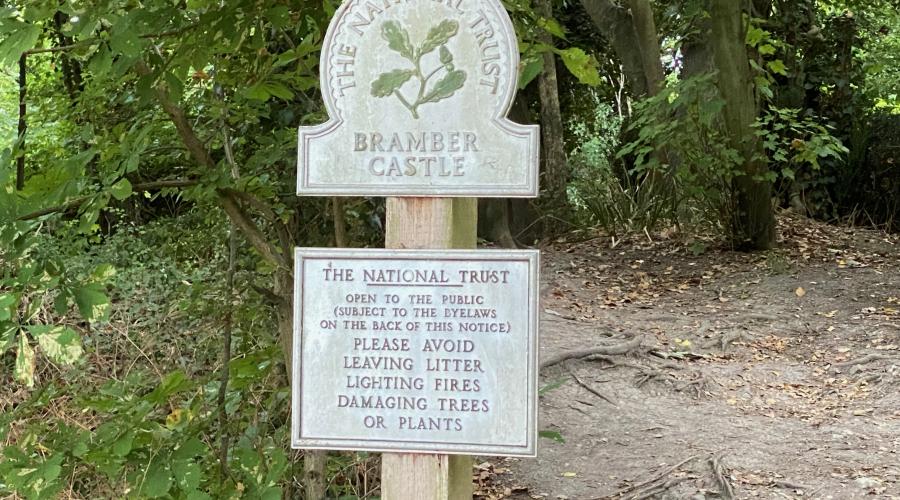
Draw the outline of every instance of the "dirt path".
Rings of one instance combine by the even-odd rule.
[[[483,464],[482,498],[588,499],[593,498],[900,498],[900,240],[876,232],[837,228],[802,219],[783,217],[780,222],[781,247],[766,254],[748,255],[685,244],[656,235],[611,246],[609,238],[576,244],[563,243],[544,250],[541,354],[543,361],[567,351],[610,345],[636,345],[627,355],[568,360],[541,370],[540,428],[546,432],[537,459],[492,459]]]

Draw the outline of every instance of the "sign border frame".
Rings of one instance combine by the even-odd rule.
[[[397,453],[416,453],[532,457],[537,457],[538,427],[538,381],[540,281],[540,250],[421,250],[316,248],[296,247],[294,258],[294,293],[292,350],[291,413],[291,448],[299,449],[342,450]],[[533,307],[528,322],[527,343],[527,374],[526,437],[524,445],[454,443],[420,440],[357,439],[301,437],[300,417],[302,410],[302,381],[300,376],[302,365],[302,309],[303,303],[302,288],[302,263],[306,258],[321,259],[343,259],[347,258],[389,260],[418,260],[527,261],[529,266],[528,275],[528,303]]]

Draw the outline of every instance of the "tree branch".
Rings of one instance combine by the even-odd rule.
[[[278,252],[276,247],[270,243],[258,227],[243,210],[239,206],[235,197],[221,190],[217,190],[222,207],[232,221],[244,234],[247,239],[262,256],[274,264],[285,269],[290,269],[290,265],[286,259]]]
[[[76,208],[90,199],[92,195],[79,197],[69,201],[63,204],[38,210],[18,217],[16,220],[21,221],[32,220],[43,216],[66,211]],[[174,179],[135,184],[132,188],[133,191],[151,191],[169,188],[180,188],[193,186],[199,183],[194,180],[182,180]]]
[[[96,44],[102,40],[98,37],[92,37],[80,41],[76,43],[46,48],[35,48],[27,50],[23,52],[23,57],[44,53],[63,52]],[[183,28],[159,33],[139,35],[139,38],[146,39],[155,39],[178,35],[197,27],[200,23],[194,23]]]
[[[270,242],[256,224],[239,205],[233,190],[217,189],[220,202],[227,215],[244,234],[257,251],[266,259],[278,266],[289,270],[291,266],[282,254],[278,252],[277,247]],[[205,145],[196,134],[183,109],[173,102],[165,88],[160,86],[156,85],[154,91],[160,104],[175,126],[179,136],[190,154],[199,165],[211,169],[215,168],[216,164]],[[142,60],[135,64],[136,73],[146,77],[152,74],[151,70]],[[266,211],[274,214],[269,207],[265,207]]]

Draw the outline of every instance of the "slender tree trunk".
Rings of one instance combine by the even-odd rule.
[[[542,156],[544,170],[544,179],[546,183],[546,191],[549,195],[550,206],[567,207],[566,187],[569,175],[563,140],[564,132],[562,120],[558,90],[556,59],[555,55],[552,51],[548,51],[543,54],[543,70],[538,77],[541,111]],[[553,17],[552,6],[550,0],[538,0],[536,4],[537,10],[540,15],[549,19]],[[541,42],[550,46],[555,45],[550,33],[542,33],[539,38]]]
[[[18,154],[16,160],[16,190],[21,190],[24,188],[25,176],[25,136],[27,129],[26,113],[27,109],[26,103],[27,85],[27,55],[21,54],[19,61],[19,100],[18,133],[19,143]]]
[[[655,95],[662,89],[665,77],[660,58],[661,50],[653,13],[649,0],[628,0],[627,4],[630,10],[637,43],[640,53],[642,69],[646,83],[648,95]]]
[[[735,197],[732,219],[732,235],[735,245],[740,248],[754,250],[771,248],[775,239],[775,227],[771,196],[771,183],[760,178],[769,171],[765,153],[753,127],[758,114],[745,40],[746,32],[741,4],[732,0],[712,0],[711,5],[712,44],[714,49],[714,59],[718,72],[717,85],[720,94],[725,103],[723,114],[731,146],[740,153],[743,159],[741,171],[733,181]]]

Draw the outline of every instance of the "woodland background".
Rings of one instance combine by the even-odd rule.
[[[290,399],[282,351],[291,334],[291,249],[295,246],[383,246],[384,198],[296,198],[296,127],[326,121],[318,86],[318,56],[336,1],[54,0],[5,3],[0,9],[0,424],[0,495],[15,498],[276,498],[363,497],[377,493],[377,459],[364,453],[302,454],[288,449]],[[891,233],[900,229],[900,4],[886,0],[581,0],[505,0],[515,24],[521,51],[520,90],[509,116],[542,127],[542,197],[536,200],[481,200],[478,227],[483,243],[507,247],[544,244],[564,237],[621,239],[664,232],[690,254],[732,249],[755,252],[776,252],[776,214],[787,212],[836,224],[866,226]]]

